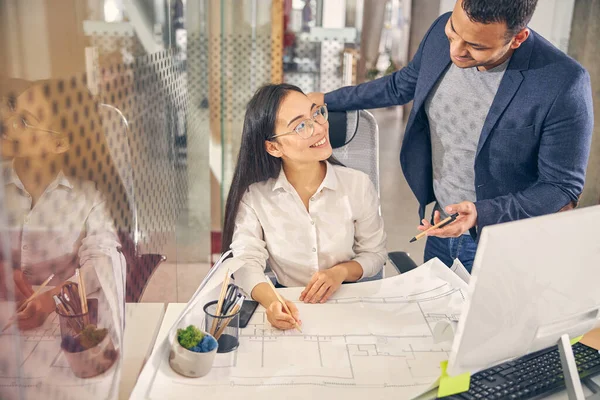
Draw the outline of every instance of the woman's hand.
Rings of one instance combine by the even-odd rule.
[[[16,314],[16,319],[20,330],[29,330],[34,329],[42,325],[46,319],[53,311],[55,306],[52,296],[52,292],[48,291],[41,294],[27,304],[25,308],[20,312]]]
[[[266,313],[268,321],[276,328],[283,330],[293,329],[295,327],[295,323],[301,324],[299,317],[299,313],[297,308],[293,303],[289,301],[284,299],[284,300],[292,315],[287,314],[284,309],[282,304],[278,300],[272,301],[270,305],[266,309]]]
[[[342,263],[338,265],[326,270],[319,271],[313,275],[311,280],[301,294],[299,299],[306,303],[325,303],[333,293],[335,293],[346,279],[348,275],[348,271]]]
[[[284,330],[295,328],[295,323],[301,324],[297,307],[291,302],[284,299],[285,302],[291,313],[291,315],[285,312],[284,307],[278,299],[277,295],[273,290],[270,285],[265,282],[256,285],[251,292],[251,297],[265,307],[268,321],[276,328]]]

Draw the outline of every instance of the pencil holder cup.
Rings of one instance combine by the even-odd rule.
[[[183,376],[195,378],[207,375],[211,370],[218,347],[219,346],[208,352],[196,352],[185,348],[181,345],[176,337],[171,349],[169,359],[169,364],[174,371]]]
[[[205,330],[214,336],[218,343],[218,353],[226,353],[235,350],[239,347],[239,322],[240,314],[239,310],[232,315],[228,315],[220,316],[216,315],[218,301],[211,301],[204,306],[205,318]]]
[[[97,299],[88,299],[88,312],[74,315],[67,314],[63,314],[60,310],[56,310],[59,320],[61,335],[61,339],[65,339],[67,337],[75,337],[81,332],[86,325],[91,324],[96,325],[98,317],[98,304]]]
[[[90,338],[83,338],[83,332],[75,336],[63,339],[61,343],[61,348],[74,375],[80,378],[90,378],[102,374],[112,366],[119,356],[119,352],[115,349],[114,344],[110,336],[106,331],[103,339],[92,347],[86,348],[81,344],[86,342]]]

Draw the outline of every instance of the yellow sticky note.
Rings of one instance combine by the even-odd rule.
[[[440,364],[441,371],[441,375],[440,380],[438,391],[438,397],[443,397],[452,395],[464,392],[469,390],[470,384],[470,373],[467,372],[456,376],[448,376],[447,371],[446,373],[448,361],[442,361]]]
[[[570,340],[570,344],[573,345],[579,342],[583,337],[583,335],[582,335],[578,337],[576,337]]]

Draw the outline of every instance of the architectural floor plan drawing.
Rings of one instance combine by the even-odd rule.
[[[115,376],[117,363],[106,372],[96,377],[85,379],[77,378],[73,373],[60,347],[61,338],[58,314],[52,313],[39,328],[17,333],[12,330],[8,330],[0,335],[0,396],[2,400],[43,398],[53,400],[59,400],[90,398],[106,398],[116,384]],[[12,313],[13,307],[10,311],[2,308],[0,312]]]
[[[193,379],[181,377],[170,369],[168,357],[150,364],[146,368],[158,367],[144,398],[159,399],[175,395],[184,399],[200,392],[203,398],[234,398],[239,395],[246,399],[279,396],[297,399],[318,396],[322,398],[338,398],[343,392],[345,397],[377,399],[390,398],[406,399],[422,394],[439,376],[439,362],[448,359],[451,342],[435,344],[432,333],[436,322],[456,320],[464,300],[463,291],[439,277],[435,270],[446,267],[436,260],[406,274],[380,281],[343,285],[334,298],[325,304],[309,305],[297,302],[302,321],[302,333],[292,330],[283,332],[272,328],[266,319],[264,309],[257,310],[247,328],[240,331],[240,345],[237,351],[226,354],[218,354],[211,372],[205,377]],[[282,295],[289,299],[297,299],[301,288],[281,290]]]

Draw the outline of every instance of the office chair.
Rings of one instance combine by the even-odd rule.
[[[377,122],[371,113],[365,110],[358,111],[334,112],[329,112],[329,130],[330,142],[333,148],[333,155],[346,166],[362,171],[368,175],[379,194],[379,134]],[[399,273],[405,273],[417,267],[416,263],[411,259],[408,253],[400,251],[388,253],[388,257]],[[383,271],[377,275],[363,280],[382,279]]]
[[[124,185],[131,216],[131,230],[119,228],[118,234],[121,245],[120,251],[124,256],[127,264],[126,283],[126,302],[139,302],[152,276],[160,264],[166,261],[166,257],[160,254],[140,254],[139,245],[139,234],[137,208],[135,198],[133,168],[132,156],[129,137],[130,133],[128,122],[120,110],[110,104],[101,104],[100,108],[103,119],[104,130],[110,154],[114,161],[117,171]]]

